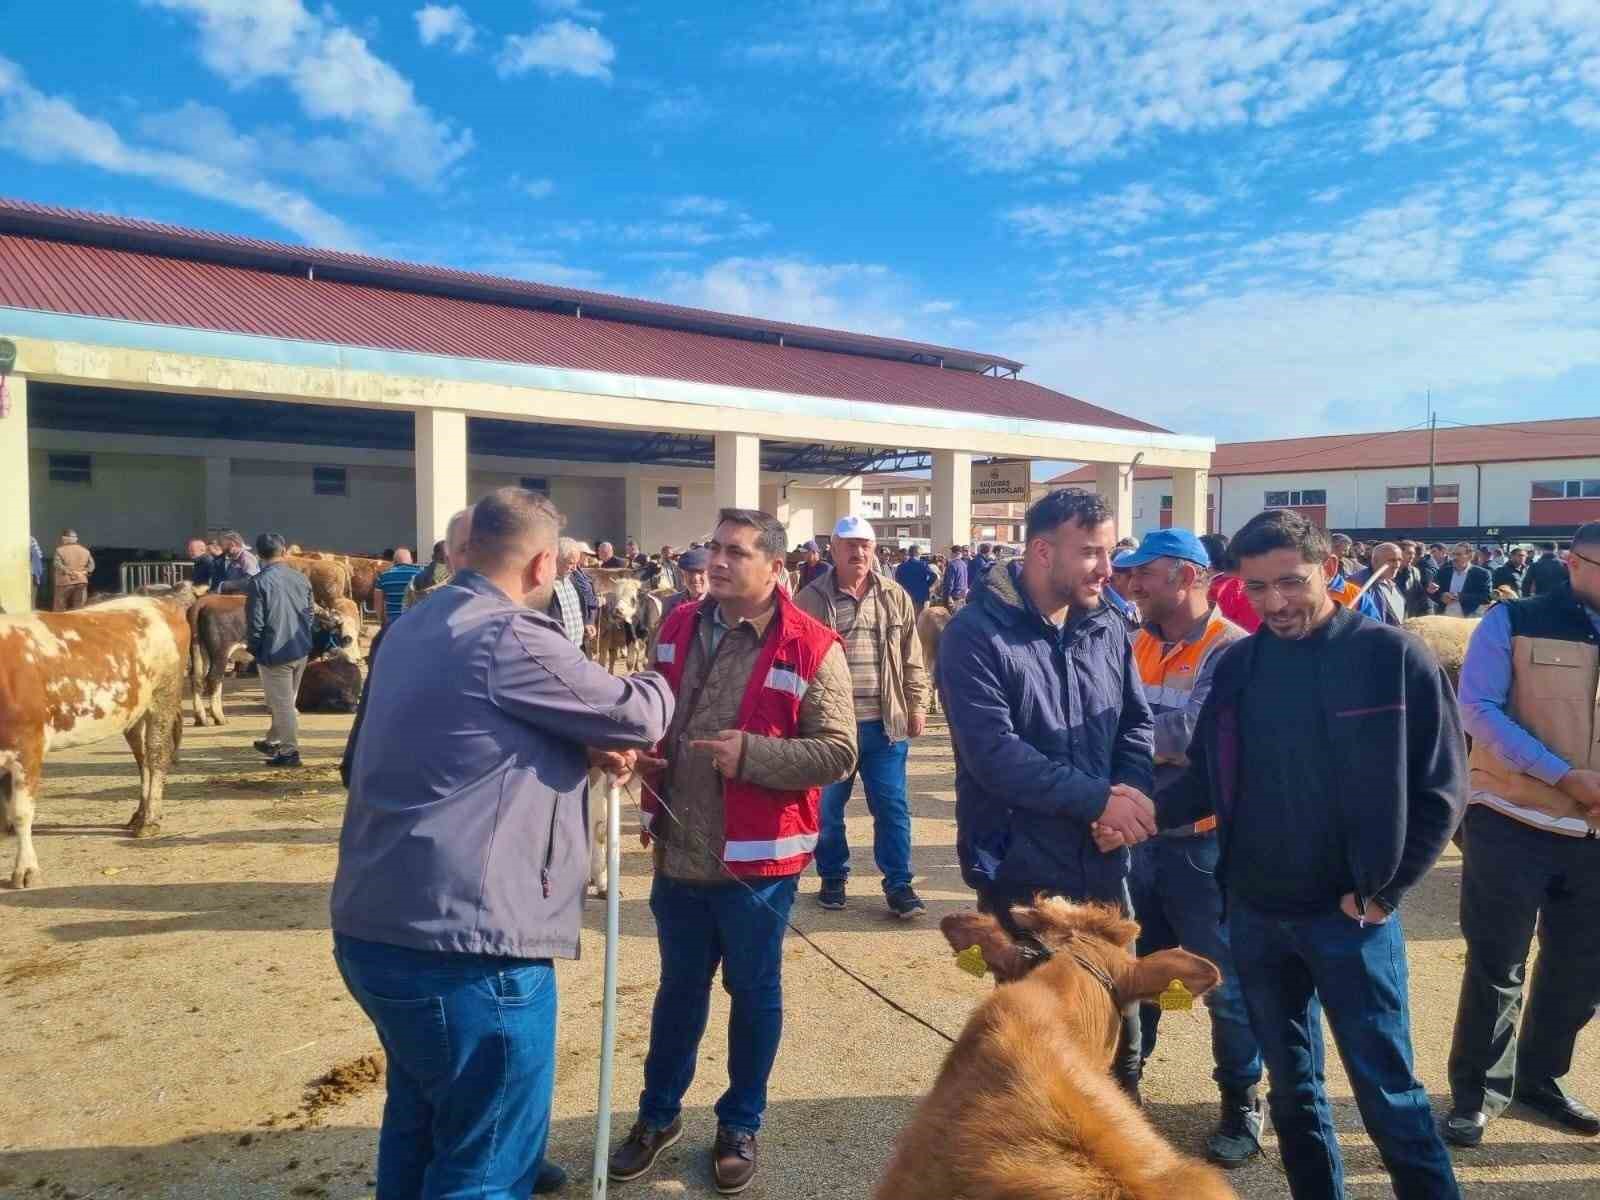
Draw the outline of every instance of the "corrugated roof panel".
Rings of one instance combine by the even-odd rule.
[[[594,318],[437,295],[15,235],[0,235],[0,304],[13,307],[280,338],[674,379],[744,388],[1132,430],[1157,430],[1150,425],[1028,382],[895,360]]]

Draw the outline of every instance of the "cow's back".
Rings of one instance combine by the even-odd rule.
[[[0,619],[0,738],[17,741],[31,729],[43,729],[45,750],[85,745],[119,734],[145,715],[157,698],[175,695],[184,674],[189,638],[186,614],[175,606],[144,598],[132,597],[100,603],[71,613],[38,613]]]

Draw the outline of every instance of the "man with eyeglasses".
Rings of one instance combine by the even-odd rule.
[[[1471,760],[1472,805],[1467,817],[1459,915],[1467,953],[1449,1069],[1453,1104],[1444,1135],[1457,1146],[1478,1146],[1489,1122],[1515,1101],[1586,1137],[1600,1135],[1600,1115],[1564,1089],[1577,1037],[1600,1006],[1600,752],[1596,747],[1594,704],[1600,678],[1600,521],[1579,528],[1572,544],[1569,583],[1533,597],[1496,606],[1485,616],[1469,645],[1461,675],[1460,702],[1465,727],[1474,738]],[[1541,950],[1524,1010],[1522,1001],[1526,962],[1536,929]]]
[[[1232,958],[1270,1077],[1269,1103],[1291,1192],[1297,1200],[1344,1197],[1343,1166],[1325,1088],[1321,1015],[1326,1014],[1365,1124],[1399,1196],[1411,1200],[1453,1200],[1460,1195],[1449,1157],[1412,1062],[1405,948],[1397,911],[1406,893],[1430,869],[1455,829],[1467,799],[1464,742],[1452,690],[1441,668],[1417,637],[1336,605],[1328,587],[1340,568],[1323,530],[1291,510],[1271,510],[1252,519],[1230,543],[1247,596],[1263,618],[1263,629],[1223,651],[1188,751],[1189,769],[1157,795],[1158,822],[1164,830],[1217,816],[1220,847],[1217,877],[1225,895]],[[1116,834],[1101,829],[1095,839],[1103,850],[1121,844]]]

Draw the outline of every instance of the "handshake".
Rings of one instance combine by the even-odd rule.
[[[1139,843],[1155,836],[1158,831],[1153,801],[1138,789],[1122,784],[1112,784],[1105,808],[1097,820],[1091,823],[1090,831],[1097,848],[1103,853]]]

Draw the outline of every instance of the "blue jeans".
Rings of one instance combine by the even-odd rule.
[[[749,880],[750,885],[678,883],[657,873],[649,902],[656,923],[661,966],[640,1104],[641,1119],[662,1129],[679,1117],[682,1099],[695,1076],[698,1048],[708,1020],[711,985],[719,964],[731,1003],[728,1058],[729,1085],[714,1109],[720,1125],[750,1133],[758,1132],[767,1099],[767,1084],[782,1035],[781,948],[798,876]]]
[[[824,788],[820,803],[820,835],[815,854],[816,869],[823,880],[847,880],[850,854],[845,827],[845,809],[851,795],[856,774],[860,775],[874,824],[874,855],[886,894],[912,883],[910,813],[905,780],[909,741],[889,742],[882,721],[858,722],[858,766],[855,775]]]
[[[1236,900],[1230,906],[1229,921],[1233,958],[1271,1079],[1269,1103],[1294,1200],[1343,1200],[1343,1166],[1325,1088],[1321,1013],[1324,1008],[1367,1131],[1383,1159],[1397,1195],[1408,1200],[1456,1200],[1460,1194],[1449,1156],[1438,1132],[1426,1090],[1415,1076],[1409,1024],[1405,946],[1398,913],[1383,924],[1362,926],[1336,909],[1322,916],[1282,919],[1263,914]]]
[[[387,1058],[387,1095],[379,1138],[376,1192],[386,1200],[527,1200],[549,1137],[558,990],[551,961],[423,951],[334,935],[334,957],[348,990],[375,1026]]]
[[[1245,1091],[1259,1084],[1263,1071],[1261,1056],[1231,958],[1226,929],[1222,924],[1222,901],[1215,877],[1220,846],[1215,834],[1190,837],[1152,839],[1133,848],[1130,887],[1134,914],[1142,929],[1136,949],[1141,956],[1179,946],[1213,961],[1222,972],[1222,983],[1206,997],[1210,1016],[1215,1080],[1224,1090]],[[1142,1059],[1149,1059],[1155,1048],[1161,1011],[1156,1004],[1141,1005]]]

